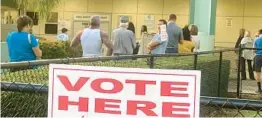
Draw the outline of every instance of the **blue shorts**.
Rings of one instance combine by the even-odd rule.
[[[166,51],[166,53],[178,53],[178,48],[167,48]]]

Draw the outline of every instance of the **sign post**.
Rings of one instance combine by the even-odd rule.
[[[166,118],[175,117],[179,118],[184,117],[196,118],[199,117],[200,87],[200,71],[169,70],[139,69],[122,68],[100,67],[72,66],[68,65],[50,65],[49,74],[49,87],[48,110],[48,117],[58,117],[101,118]]]

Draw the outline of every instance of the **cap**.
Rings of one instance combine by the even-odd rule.
[[[129,21],[129,17],[127,16],[121,16],[120,21],[122,23],[128,23]]]

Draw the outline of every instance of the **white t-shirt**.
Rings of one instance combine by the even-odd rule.
[[[252,38],[248,37],[244,37],[241,41],[241,43],[240,43],[243,49],[244,48],[253,48],[254,42]],[[253,60],[255,56],[255,52],[254,54],[253,50],[243,50],[242,55],[242,57],[248,60]]]
[[[200,46],[200,41],[198,36],[190,36],[192,37],[192,41],[193,41],[195,46],[193,52],[199,52]]]
[[[58,37],[56,37],[58,41],[67,41],[69,38],[67,34],[63,33],[60,34],[56,36]]]

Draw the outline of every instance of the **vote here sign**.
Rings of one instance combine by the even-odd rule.
[[[48,110],[48,117],[62,117],[79,118],[179,118],[184,117],[188,118],[199,117],[200,87],[200,71],[174,70],[141,69],[133,68],[96,67],[63,65],[50,65],[49,74],[49,87]]]

